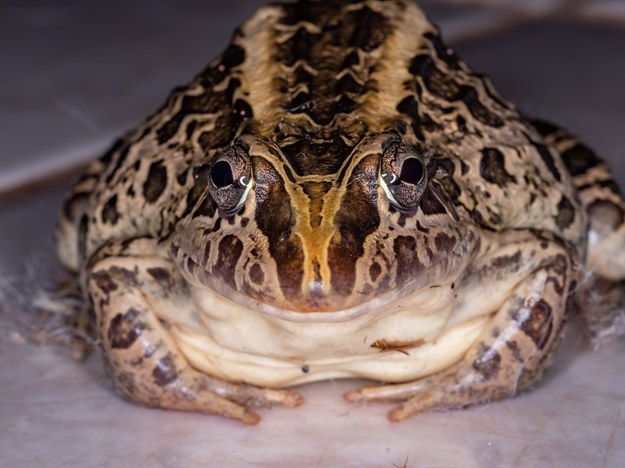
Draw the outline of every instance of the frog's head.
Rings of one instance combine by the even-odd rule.
[[[195,167],[196,188],[205,192],[190,215],[180,223],[172,239],[172,251],[185,278],[194,285],[211,289],[230,299],[256,310],[310,312],[345,312],[354,315],[415,291],[449,281],[462,261],[461,247],[467,241],[449,207],[434,185],[437,168],[432,153],[422,146],[404,143],[398,131],[366,136],[351,148],[340,140],[321,142],[310,139],[297,139],[280,144],[253,134],[244,134],[209,162]]]

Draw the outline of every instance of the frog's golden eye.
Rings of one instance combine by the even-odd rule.
[[[395,208],[404,213],[410,213],[415,211],[427,185],[427,175],[425,165],[421,157],[414,148],[397,142],[392,142],[384,149],[380,169],[380,183],[388,199]]]
[[[202,188],[207,188],[218,207],[221,215],[229,216],[234,214],[241,209],[252,186],[251,165],[247,152],[241,146],[234,146],[223,151],[209,166],[204,164],[195,168],[194,173],[196,185]]]

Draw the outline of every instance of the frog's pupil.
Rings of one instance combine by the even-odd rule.
[[[414,158],[408,158],[403,162],[399,178],[403,182],[413,184],[417,184],[422,180],[424,173],[424,168],[422,163],[418,159]]]
[[[234,180],[232,170],[230,165],[225,161],[219,161],[214,164],[211,170],[211,179],[215,186],[219,188],[225,187],[232,184]]]

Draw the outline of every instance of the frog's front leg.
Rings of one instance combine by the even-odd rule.
[[[492,313],[492,317],[477,340],[471,346],[459,362],[437,374],[412,382],[376,387],[370,387],[346,392],[345,397],[348,401],[396,401],[402,403],[392,409],[388,416],[391,421],[403,420],[413,414],[430,409],[456,409],[510,397],[540,380],[545,369],[551,364],[554,353],[562,338],[569,293],[577,276],[575,260],[576,254],[554,239],[539,238],[536,234],[526,233],[526,240],[522,242],[515,241],[498,249],[480,259],[461,286],[468,290],[477,290],[480,295],[489,294],[489,288],[496,288],[512,281],[510,293]]]
[[[87,272],[87,287],[95,310],[98,335],[107,368],[120,392],[129,400],[152,407],[217,414],[240,420],[247,424],[256,424],[260,418],[251,408],[274,405],[297,406],[304,400],[294,391],[273,390],[226,382],[209,376],[192,368],[180,351],[168,330],[169,324],[158,319],[155,309],[169,308],[177,314],[185,314],[188,320],[194,320],[195,310],[184,281],[173,263],[158,254],[157,243],[152,239],[136,239],[131,241],[113,243],[102,248],[91,262]]]

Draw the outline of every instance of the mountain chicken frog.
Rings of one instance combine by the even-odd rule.
[[[567,310],[574,306],[581,279],[622,302],[625,276],[625,204],[606,165],[565,130],[527,117],[497,93],[487,78],[472,71],[441,39],[438,31],[415,4],[408,0],[336,1],[276,4],[260,9],[236,31],[229,47],[188,85],[174,90],[161,108],[88,167],[66,202],[57,235],[59,258],[76,274],[93,310],[94,330],[108,371],[121,395],[147,406],[218,414],[253,424],[260,419],[254,407],[302,404],[303,398],[292,386],[325,379],[364,378],[384,383],[344,393],[347,401],[395,401],[388,419],[399,420],[428,409],[453,409],[510,397],[535,384],[550,364],[562,337]]]

